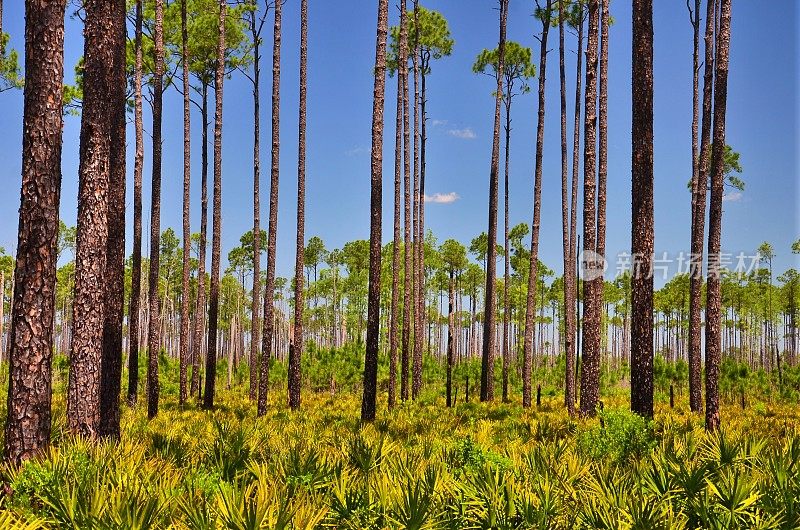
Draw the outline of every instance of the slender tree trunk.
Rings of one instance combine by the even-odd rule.
[[[541,189],[545,112],[545,91],[547,42],[550,24],[551,0],[547,0],[540,41],[540,65],[538,89],[538,106],[534,185],[534,199],[531,238],[531,248],[525,316],[525,329],[523,343],[523,407],[531,407],[531,375],[534,339],[535,313],[537,285],[538,259],[541,207]]]
[[[217,61],[215,79],[214,150],[214,182],[212,243],[208,319],[208,349],[206,357],[206,371],[205,390],[203,398],[203,408],[208,409],[213,408],[214,404],[217,356],[217,347],[220,275],[220,252],[222,225],[221,212],[222,202],[221,191],[222,169],[222,133],[223,87],[225,72],[225,22],[227,10],[227,0],[219,0]]]
[[[411,228],[412,230],[411,199],[411,144],[409,100],[409,80],[407,64],[408,42],[408,25],[406,9],[406,0],[401,0],[400,9],[402,13],[406,13],[401,24],[401,42],[405,44],[406,62],[401,62],[402,68],[397,75],[402,76],[403,120],[403,144],[404,154],[403,158],[404,186],[404,266],[403,313],[403,320],[400,385],[401,389],[401,400],[406,401],[409,397],[409,368],[412,333],[412,307],[411,309],[413,280],[411,271],[413,266]]]
[[[588,46],[586,58],[586,80],[584,130],[584,209],[583,217],[584,235],[583,249],[585,254],[583,258],[583,267],[586,272],[583,287],[584,292],[580,411],[584,415],[594,416],[599,401],[600,339],[600,307],[593,291],[596,284],[593,280],[598,275],[602,276],[602,265],[598,263],[593,254],[596,250],[597,237],[596,224],[596,173],[597,85],[599,0],[590,0],[588,4]]]
[[[100,409],[100,384],[104,321],[105,317],[104,305],[108,228],[108,202],[111,137],[113,130],[112,114],[113,86],[116,81],[113,68],[115,39],[113,32],[114,9],[111,2],[94,1],[86,2],[84,61],[84,89],[81,127],[77,234],[75,257],[75,287],[73,305],[73,341],[70,362],[67,409],[67,426],[72,433],[94,439],[99,433]]]
[[[381,240],[383,121],[386,66],[386,44],[388,28],[388,0],[378,0],[378,13],[372,121],[371,174],[370,225],[370,252],[367,319],[367,333],[361,416],[362,423],[375,420],[376,408],[378,354],[380,327]]]
[[[712,123],[712,103],[714,76],[714,54],[715,0],[707,0],[705,38],[704,81],[702,111],[702,128],[699,157],[693,152],[694,163],[693,167],[697,172],[697,178],[692,184],[692,216],[691,239],[690,282],[689,364],[690,407],[693,412],[702,411],[701,366],[701,314],[703,277],[702,272],[704,233],[710,158],[709,152]],[[696,115],[696,105],[697,91],[695,87],[695,108],[693,116]],[[693,119],[693,140],[695,136],[696,123]],[[695,84],[696,88],[699,71],[696,67]],[[695,36],[695,49],[699,45]]]
[[[193,345],[192,364],[191,393],[200,399],[200,361],[204,353],[205,337],[206,291],[206,262],[207,240],[208,194],[207,186],[208,166],[208,85],[204,83],[202,87],[202,105],[201,109],[202,129],[201,168],[201,212],[198,275],[198,289],[195,312],[195,325]]]
[[[601,0],[600,32],[601,34],[599,80],[599,111],[598,144],[599,151],[598,164],[597,209],[597,231],[595,251],[599,260],[605,260],[606,235],[606,199],[608,136],[607,132],[608,68],[608,56],[609,0]],[[598,271],[593,290],[595,315],[594,316],[595,324],[598,328],[595,347],[601,358],[604,350],[601,343],[601,338],[605,335],[604,318],[608,311],[603,311],[604,274],[602,269]]]
[[[494,397],[494,362],[496,315],[496,264],[497,212],[499,177],[500,114],[503,90],[503,76],[498,74],[497,79],[493,134],[493,140],[490,171],[488,235],[487,250],[486,281],[484,319],[484,333],[483,337],[480,397],[481,401],[492,401]],[[504,68],[508,0],[499,0],[500,6],[500,22],[497,71],[502,72]]]
[[[9,354],[9,380],[3,456],[6,461],[16,465],[25,459],[41,454],[50,444],[53,330],[61,178],[63,57],[65,1],[25,0],[25,50],[26,80],[24,94],[21,198],[11,313],[11,330]]]
[[[413,258],[413,328],[412,381],[411,396],[415,400],[421,388],[422,353],[421,349],[422,333],[420,315],[420,303],[419,299],[421,291],[420,284],[422,280],[420,276],[419,248],[420,242],[420,202],[422,198],[420,192],[421,188],[420,184],[421,174],[420,151],[421,134],[420,127],[420,88],[419,47],[418,0],[414,0],[414,24],[415,30],[414,45],[411,51],[412,55],[412,66],[414,81],[414,183],[413,210],[413,246],[412,250]]]
[[[138,383],[138,364],[140,339],[141,273],[142,239],[142,182],[144,149],[143,142],[142,98],[142,0],[136,0],[135,27],[134,103],[135,145],[133,209],[133,231],[132,276],[131,294],[129,308],[128,388],[127,399],[129,405],[133,406],[137,403]]]
[[[503,333],[502,356],[502,402],[508,402],[508,373],[510,361],[509,356],[509,347],[510,307],[509,294],[510,272],[509,220],[509,176],[510,154],[511,113],[511,104],[513,95],[511,91],[511,80],[507,78],[506,92],[504,100],[506,113],[504,157],[504,274],[503,297]]]
[[[453,311],[455,300],[454,285],[453,276],[454,278],[453,270],[451,270],[448,286],[448,326],[447,349],[447,363],[446,386],[446,397],[447,407],[453,406],[452,381],[452,372],[455,361],[454,341],[455,316]]]
[[[279,188],[280,117],[280,66],[282,2],[275,2],[274,9],[273,73],[272,100],[272,145],[270,201],[268,229],[267,266],[267,275],[264,299],[262,349],[257,410],[257,414],[261,416],[266,413],[269,383],[269,372],[271,355],[275,330],[274,296],[275,292],[275,266]]]
[[[579,245],[577,241],[577,210],[580,143],[581,91],[583,47],[583,11],[581,6],[578,16],[577,40],[578,46],[578,51],[576,59],[576,88],[575,93],[572,174],[570,205],[569,264],[565,264],[565,270],[569,270],[569,285],[565,285],[565,303],[569,316],[565,322],[565,332],[567,343],[566,354],[565,395],[568,411],[574,413],[574,406],[577,400],[575,379],[577,371],[576,364],[577,347],[578,305],[577,297],[578,289],[577,270],[573,267],[577,260],[577,250]]]
[[[5,315],[4,311],[5,299],[5,271],[0,271],[0,364],[3,360],[5,351],[4,342],[4,321]]]
[[[724,164],[728,69],[731,33],[731,0],[721,0],[716,50],[714,98],[714,134],[712,150],[710,214],[709,219],[707,296],[705,338],[706,376],[706,430],[717,431],[720,426],[718,386],[721,342],[721,301],[720,274],[720,252],[722,225],[722,207],[724,188]]]
[[[251,33],[253,45],[253,93],[254,105],[253,118],[254,122],[253,167],[253,278],[251,313],[251,336],[249,366],[249,397],[251,401],[257,401],[258,389],[260,326],[260,317],[261,262],[260,193],[260,49],[260,39],[261,27],[254,11],[250,15]]]
[[[114,0],[112,4],[113,16],[111,31],[115,40],[113,47],[113,76],[110,113],[112,132],[110,150],[109,190],[108,199],[108,235],[106,251],[107,255],[105,279],[105,307],[100,389],[100,418],[99,435],[117,440],[120,435],[120,399],[122,367],[125,267],[125,206],[126,172],[126,46],[127,41],[125,0]]]
[[[632,240],[633,272],[631,280],[632,290],[631,355],[631,410],[642,416],[653,417],[653,292],[652,259],[654,247],[653,204],[653,45],[652,0],[633,0],[632,92]]]
[[[303,290],[305,204],[305,168],[306,146],[306,96],[307,74],[307,21],[308,13],[307,0],[301,0],[301,23],[299,121],[298,176],[296,250],[295,273],[294,344],[289,353],[289,405],[294,411],[300,407],[301,393],[301,358],[304,346],[303,327],[303,311],[304,307]]]
[[[190,126],[189,63],[187,17],[187,0],[181,0],[181,32],[183,79],[183,174],[183,227],[182,278],[180,340],[179,375],[179,404],[185,403],[187,398],[187,373],[190,321],[189,315],[190,295],[189,285],[191,236],[190,225],[190,189],[191,173]]]
[[[160,264],[160,229],[162,138],[163,77],[164,73],[163,48],[163,0],[156,0],[155,7],[155,74],[153,78],[153,152],[151,197],[150,256],[148,286],[149,314],[148,339],[148,368],[147,375],[148,407],[148,418],[154,418],[158,411],[159,393],[159,376],[158,372],[160,343],[160,328],[161,320],[158,289]]]

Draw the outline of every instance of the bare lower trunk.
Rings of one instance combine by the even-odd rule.
[[[190,227],[190,121],[189,66],[187,18],[187,0],[181,0],[181,22],[183,77],[183,145],[184,149],[183,156],[183,227],[182,281],[180,336],[179,381],[179,403],[184,404],[187,398],[187,368],[188,362],[190,321],[189,316],[190,294],[189,288],[191,236]]]

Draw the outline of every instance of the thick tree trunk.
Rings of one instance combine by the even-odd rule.
[[[376,412],[378,355],[380,327],[381,242],[382,184],[383,120],[386,70],[386,44],[388,28],[388,0],[378,0],[378,12],[372,120],[371,176],[370,225],[370,251],[367,318],[367,335],[363,382],[363,395],[361,413],[362,422],[374,421]]]
[[[222,132],[223,88],[225,73],[225,21],[227,10],[226,0],[220,0],[219,5],[217,60],[215,76],[214,150],[214,182],[212,243],[208,319],[208,349],[206,357],[206,371],[205,390],[203,398],[203,407],[210,410],[214,405],[216,374],[220,273],[220,252],[222,225],[221,212],[222,202],[221,191],[222,169]]]
[[[702,411],[701,358],[701,315],[703,278],[702,273],[704,233],[710,158],[710,142],[712,123],[712,103],[714,76],[714,34],[716,11],[715,7],[717,0],[707,0],[707,6],[705,36],[704,83],[702,109],[702,127],[699,156],[693,155],[697,169],[697,178],[692,185],[692,216],[691,239],[690,282],[689,362],[690,407],[693,412]],[[693,134],[696,126],[693,122]]]
[[[488,232],[484,321],[484,333],[483,337],[480,397],[481,401],[492,401],[494,397],[494,362],[496,315],[496,258],[497,220],[499,177],[500,123],[501,108],[503,89],[503,75],[497,75],[497,81],[493,133],[493,139],[490,170],[488,218]],[[500,22],[497,71],[502,72],[504,68],[508,0],[499,0],[500,6]]]
[[[190,320],[189,314],[190,298],[189,282],[190,276],[190,256],[191,242],[190,219],[190,189],[191,175],[190,124],[189,63],[187,17],[187,0],[181,0],[181,36],[183,83],[183,208],[182,229],[183,233],[181,305],[179,371],[179,404],[185,403],[187,398],[187,372],[188,368]]]
[[[416,399],[421,388],[422,352],[422,337],[419,296],[422,291],[419,265],[420,225],[421,200],[420,187],[421,172],[420,151],[421,136],[420,125],[420,103],[419,32],[418,15],[419,7],[418,0],[414,0],[414,22],[415,32],[412,52],[412,66],[414,81],[414,182],[413,209],[413,262],[412,266],[413,288],[412,294],[413,306],[413,337],[412,372],[411,376],[412,382],[411,393],[412,399]]]
[[[65,1],[25,0],[25,50],[26,80],[24,95],[21,199],[11,315],[11,330],[9,354],[9,380],[3,456],[6,461],[16,465],[25,459],[41,454],[49,444],[51,420],[51,372],[57,255],[57,240],[61,179],[63,55]]]
[[[307,25],[308,11],[307,0],[301,0],[300,78],[299,113],[298,178],[297,209],[296,259],[295,264],[295,295],[293,345],[290,349],[288,382],[289,388],[289,407],[294,410],[300,408],[301,396],[301,358],[304,346],[303,327],[303,313],[304,305],[303,290],[305,204],[306,124],[307,49]]]
[[[600,31],[601,35],[600,50],[599,87],[598,168],[596,242],[595,251],[599,260],[605,260],[606,235],[606,200],[608,144],[607,124],[608,92],[608,56],[609,0],[601,0]],[[598,271],[593,290],[595,315],[594,316],[595,324],[598,328],[595,347],[598,353],[598,357],[602,360],[603,347],[601,343],[601,338],[604,334],[604,319],[608,312],[603,310],[604,275],[602,269]]]
[[[108,228],[108,202],[111,137],[113,130],[112,114],[113,86],[117,80],[114,75],[113,64],[115,60],[114,11],[112,3],[93,0],[85,4],[84,88],[81,127],[77,231],[75,258],[75,287],[73,303],[73,338],[70,362],[67,408],[68,430],[77,435],[93,438],[99,434],[100,408],[100,384],[104,321],[105,317],[104,305]]]
[[[653,417],[653,290],[652,261],[654,246],[653,203],[653,45],[652,0],[633,0],[632,93],[632,244],[633,268],[631,281],[632,289],[631,348],[631,410],[642,416]]]
[[[163,57],[163,0],[155,0],[155,74],[153,78],[153,152],[151,198],[150,255],[148,286],[149,311],[147,388],[148,396],[148,418],[154,418],[158,411],[159,395],[159,374],[160,328],[161,320],[158,289],[160,264],[160,222],[162,158],[162,120],[164,64]]]
[[[541,209],[541,189],[545,112],[545,93],[547,42],[550,25],[551,0],[548,0],[544,15],[546,19],[542,21],[542,32],[540,40],[540,65],[538,91],[537,135],[536,146],[534,180],[534,198],[529,269],[528,286],[525,315],[525,329],[523,343],[523,407],[531,407],[531,374],[534,343],[534,325],[537,287],[538,255]]]
[[[127,401],[129,405],[133,406],[137,403],[138,383],[138,367],[141,321],[140,315],[141,293],[142,221],[142,183],[144,148],[143,143],[142,96],[142,71],[143,67],[142,46],[142,0],[136,0],[135,29],[134,103],[135,145],[134,172],[133,217],[132,284],[128,315],[129,323],[128,380]]]
[[[272,146],[270,200],[268,230],[267,265],[267,274],[264,298],[262,348],[257,409],[257,414],[260,416],[266,413],[269,383],[269,371],[275,328],[274,304],[275,282],[275,266],[279,188],[280,117],[280,67],[282,2],[276,2],[274,6],[274,22],[272,108]]]
[[[586,55],[586,86],[584,112],[584,206],[583,219],[584,235],[583,248],[584,252],[583,263],[585,274],[583,288],[584,292],[583,319],[583,337],[582,344],[580,412],[584,415],[594,416],[599,401],[600,341],[600,307],[593,291],[597,283],[592,280],[598,275],[602,276],[602,265],[597,263],[593,254],[596,250],[597,237],[596,224],[596,173],[597,85],[599,0],[590,0],[588,4],[588,43]]]
[[[717,431],[720,425],[718,385],[721,351],[721,317],[720,252],[722,225],[722,207],[724,188],[724,165],[728,70],[731,32],[731,0],[721,0],[719,16],[719,33],[716,40],[715,83],[714,88],[714,127],[711,169],[711,189],[708,242],[708,265],[705,343],[706,371],[706,409],[705,413],[706,427],[707,431]]]
[[[108,226],[107,255],[105,279],[105,306],[100,391],[100,436],[118,440],[120,434],[120,399],[122,368],[125,268],[125,202],[126,180],[126,12],[125,0],[114,0],[111,31],[115,40],[113,47],[114,57],[110,116],[112,131],[110,150],[110,161],[108,207]]]

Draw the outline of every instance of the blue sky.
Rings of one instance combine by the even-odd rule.
[[[798,266],[788,247],[800,234],[798,171],[798,5],[792,0],[770,2],[734,1],[728,105],[727,142],[740,152],[746,190],[725,200],[723,246],[727,252],[751,254],[764,239],[776,248],[775,270]],[[348,240],[369,237],[369,157],[376,8],[375,0],[348,0],[346,9],[341,2],[310,0],[306,235],[322,237],[328,248],[339,248]],[[497,45],[497,11],[493,0],[428,0],[425,6],[442,12],[448,20],[455,43],[453,55],[436,62],[429,80],[429,125],[427,193],[458,194],[458,201],[426,205],[426,224],[440,239],[454,238],[467,242],[487,227],[487,198],[493,107],[491,79],[471,73],[472,62],[481,49]],[[691,29],[684,0],[659,0],[655,3],[655,172],[656,250],[674,255],[688,249],[690,197],[685,186],[691,171]],[[610,31],[609,110],[608,252],[611,257],[630,248],[630,96],[631,30],[630,3],[618,0],[610,6],[616,22]],[[248,80],[236,73],[225,85],[223,141],[223,255],[237,244],[239,236],[252,226],[252,97]],[[299,0],[287,0],[284,7],[281,100],[281,162],[277,270],[283,277],[292,274],[295,235],[299,17]],[[551,32],[547,85],[541,249],[541,260],[559,272],[561,265],[560,162],[557,32]],[[0,144],[1,174],[6,192],[0,195],[0,247],[15,248],[19,200],[22,92],[0,93],[4,118]],[[511,225],[531,221],[532,185],[537,100],[534,91],[514,100],[511,151]],[[165,100],[162,228],[180,228],[182,176],[181,103],[179,93],[170,89]],[[61,217],[69,224],[75,224],[80,118],[65,118]],[[270,152],[271,24],[267,24],[262,69],[262,220],[266,220]],[[395,79],[388,81],[384,157],[384,241],[391,238]],[[511,0],[508,37],[533,48],[538,62],[538,22],[531,16],[534,2]],[[199,231],[200,119],[193,114],[192,231]],[[12,35],[11,46],[23,51],[23,2],[5,3],[4,30]],[[80,22],[68,17],[65,56],[67,81],[83,47]],[[129,125],[128,248],[131,240],[133,129]],[[567,34],[568,92],[574,91],[575,36]],[[145,232],[149,218],[150,139],[146,137],[145,176]],[[398,11],[391,7],[391,24],[396,24]]]

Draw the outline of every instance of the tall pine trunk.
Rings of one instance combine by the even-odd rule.
[[[203,408],[208,409],[213,408],[214,404],[216,376],[219,299],[220,275],[220,252],[222,225],[221,212],[222,202],[221,191],[222,169],[222,132],[223,88],[225,72],[225,22],[227,10],[226,0],[220,0],[219,5],[217,58],[216,62],[215,83],[214,144],[213,218],[208,320],[208,346],[206,358],[206,370],[205,389],[203,399]]]
[[[406,53],[406,61],[401,63],[402,67],[398,72],[402,77],[403,120],[403,147],[404,197],[404,240],[403,245],[404,259],[403,320],[400,385],[401,389],[401,400],[405,401],[409,399],[409,375],[411,350],[412,330],[411,326],[413,312],[411,307],[413,282],[412,271],[413,262],[412,253],[412,219],[411,208],[412,204],[411,191],[411,138],[409,100],[409,78],[407,65],[408,43],[408,23],[406,13],[401,24],[401,33],[400,37]],[[406,12],[406,0],[401,0],[400,9],[402,14]]]
[[[266,413],[269,383],[269,374],[271,355],[275,330],[274,302],[275,286],[275,266],[279,188],[280,117],[280,63],[282,2],[276,2],[274,6],[274,22],[272,108],[272,145],[270,197],[268,231],[267,266],[267,274],[264,298],[262,349],[259,384],[259,392],[256,413],[260,416]]]
[[[719,32],[716,39],[716,49],[714,99],[714,129],[712,149],[710,213],[709,217],[707,297],[705,338],[706,376],[706,409],[705,413],[706,427],[707,431],[717,431],[720,426],[719,399],[719,369],[721,353],[721,315],[720,254],[722,223],[722,208],[725,170],[724,166],[728,70],[731,33],[731,0],[721,0],[719,15]]]
[[[192,395],[196,395],[200,400],[200,361],[204,351],[205,339],[206,293],[206,269],[208,202],[208,188],[207,184],[208,176],[208,85],[203,83],[201,90],[202,103],[201,107],[202,133],[201,164],[201,212],[198,269],[198,288],[195,312],[195,323],[192,358],[192,374],[190,386]]]
[[[190,227],[190,183],[191,177],[190,124],[189,63],[187,17],[187,0],[181,0],[181,33],[183,85],[183,210],[182,229],[183,233],[181,302],[179,372],[179,403],[184,404],[187,398],[187,374],[190,321],[189,316],[190,294],[189,290],[191,234]]]
[[[499,176],[500,120],[503,86],[503,75],[498,75],[497,80],[490,173],[488,217],[488,232],[484,321],[480,394],[481,401],[492,401],[494,397],[494,357],[496,325],[496,261],[497,219]],[[500,6],[500,22],[497,72],[503,72],[504,68],[508,0],[499,0]]]
[[[414,81],[414,182],[413,209],[413,246],[412,250],[413,262],[412,266],[413,288],[412,296],[413,310],[413,342],[412,365],[412,382],[411,393],[412,399],[416,399],[421,388],[422,366],[422,335],[419,300],[421,291],[421,280],[419,272],[420,258],[419,248],[420,242],[420,204],[421,196],[420,191],[421,167],[420,146],[421,142],[420,119],[420,104],[419,31],[418,17],[419,7],[418,0],[414,0],[414,45],[411,51],[412,55],[412,66]]]
[[[304,247],[306,148],[306,101],[307,79],[307,25],[308,11],[307,0],[301,0],[300,76],[299,111],[298,176],[297,207],[297,221],[295,279],[294,342],[289,354],[289,405],[294,411],[300,407],[301,395],[301,358],[304,346],[303,327],[303,314],[304,304],[303,289]]]
[[[631,283],[631,410],[642,416],[653,417],[653,287],[652,264],[654,245],[653,199],[653,41],[652,0],[634,0],[632,31],[633,38],[632,57],[632,231],[631,251],[633,264]]]
[[[73,338],[70,359],[67,408],[67,424],[71,433],[92,439],[99,434],[100,408],[100,380],[105,312],[104,307],[108,228],[108,203],[111,139],[113,128],[112,114],[113,86],[117,80],[114,76],[113,65],[115,61],[113,28],[114,10],[112,3],[95,0],[85,3],[84,88],[81,122],[78,210],[75,259],[75,286],[73,302]]]
[[[510,197],[509,190],[510,150],[511,120],[511,104],[513,95],[511,91],[511,81],[507,78],[506,92],[504,100],[506,117],[505,130],[504,161],[504,274],[503,297],[502,374],[502,399],[504,403],[508,401],[509,366],[510,362],[509,354],[510,312],[509,287],[510,279],[510,257],[509,234],[509,201]],[[497,75],[503,75],[499,71]],[[523,377],[523,388],[524,386],[524,375]]]
[[[25,51],[26,79],[24,94],[21,197],[11,316],[11,330],[9,354],[9,380],[3,456],[6,461],[16,465],[23,460],[40,454],[48,447],[50,438],[53,332],[61,176],[63,52],[65,1],[25,0]]]

